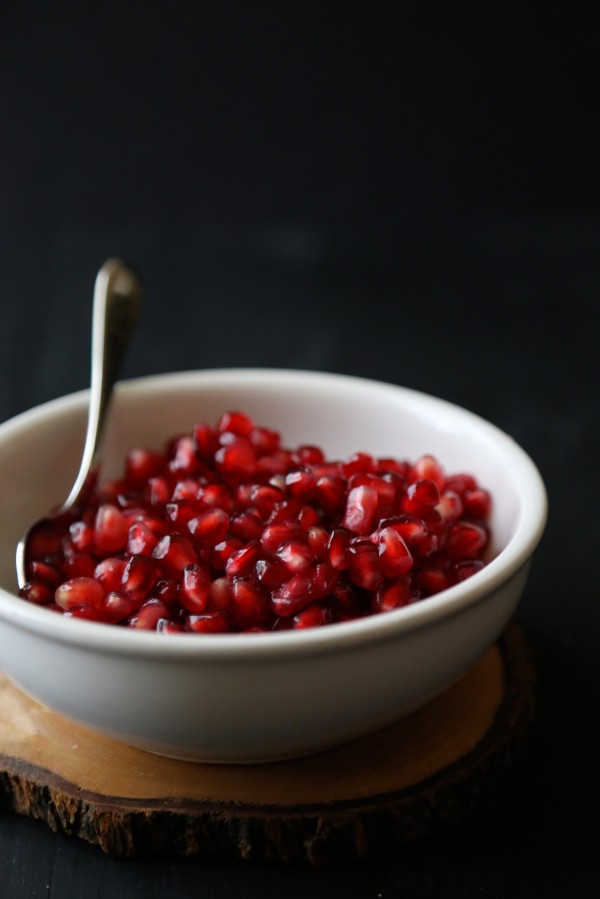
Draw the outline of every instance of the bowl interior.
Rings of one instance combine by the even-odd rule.
[[[168,437],[189,431],[198,420],[214,423],[225,409],[242,409],[253,416],[257,424],[279,430],[287,447],[309,442],[320,445],[329,457],[343,458],[359,449],[376,455],[415,459],[426,452],[435,455],[448,473],[471,471],[493,496],[491,555],[496,555],[507,545],[520,526],[536,471],[529,459],[505,435],[476,416],[436,398],[386,384],[333,375],[285,371],[237,370],[173,374],[140,379],[117,385],[106,444],[105,476],[119,476],[126,450],[136,446],[160,448]],[[26,524],[64,499],[77,472],[84,437],[87,408],[87,391],[46,404],[0,426],[0,494],[3,500],[0,521],[0,586],[15,593],[14,554],[17,541]]]

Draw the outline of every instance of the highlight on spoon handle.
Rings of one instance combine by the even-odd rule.
[[[131,334],[140,310],[142,291],[140,283],[135,274],[118,259],[108,259],[98,272],[95,283],[93,309],[90,396],[86,436],[80,469],[70,493],[62,508],[66,510],[75,504],[88,484],[89,478],[97,468],[104,440],[106,419],[112,393]]]

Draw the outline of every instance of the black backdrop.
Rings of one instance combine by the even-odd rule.
[[[0,14],[0,294],[3,348],[0,358],[0,420],[53,397],[87,386],[92,281],[103,259],[117,254],[138,268],[146,285],[145,310],[124,369],[124,377],[181,369],[240,366],[308,368],[358,374],[421,389],[469,407],[511,433],[537,461],[549,489],[550,517],[519,612],[539,658],[539,716],[527,754],[510,784],[446,841],[437,841],[390,860],[322,873],[274,866],[112,861],[84,844],[54,836],[40,824],[6,815],[0,817],[0,896],[208,895],[385,896],[596,896],[600,886],[593,853],[597,786],[598,630],[598,298],[600,294],[599,75],[600,33],[593,1],[536,10],[524,4],[388,4],[365,9],[352,4],[125,4],[93,10],[84,4],[4,2]]]

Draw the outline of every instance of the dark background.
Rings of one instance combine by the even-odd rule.
[[[263,864],[225,865],[178,861],[117,862],[81,842],[53,835],[42,823],[0,815],[0,897],[269,896],[596,897],[600,891],[597,864],[599,637],[598,359],[600,275],[600,34],[596,2],[532,8],[521,3],[393,4],[361,8],[350,4],[125,4],[95,12],[86,4],[4,2],[0,13],[0,421],[40,402],[87,386],[93,278],[107,256],[119,255],[138,269],[146,285],[146,307],[122,376],[207,367],[274,366],[342,372],[385,380],[433,393],[476,411],[512,434],[537,462],[548,488],[551,515],[519,611],[539,667],[538,718],[526,751],[509,782],[456,831],[389,858],[325,872]]]

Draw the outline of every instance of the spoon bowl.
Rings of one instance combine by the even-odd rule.
[[[104,442],[106,421],[115,382],[140,309],[141,287],[137,276],[118,259],[108,259],[96,275],[93,305],[91,377],[87,432],[79,471],[67,498],[51,515],[39,519],[28,526],[17,544],[16,557],[17,582],[20,588],[26,583],[29,549],[34,541],[45,540],[47,532],[53,530],[55,519],[63,516],[84,499],[97,480]]]

